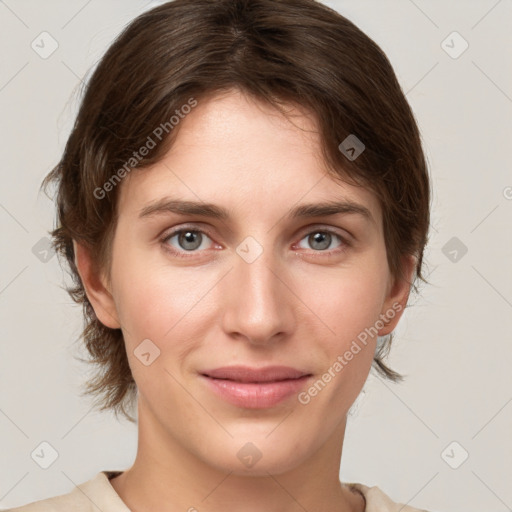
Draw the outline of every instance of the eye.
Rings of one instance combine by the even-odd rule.
[[[189,228],[181,228],[170,233],[167,233],[161,241],[164,245],[166,249],[173,253],[174,255],[186,257],[186,252],[191,253],[198,252],[198,249],[207,249],[208,244],[206,240],[211,240],[207,234],[201,230]]]
[[[339,234],[333,231],[324,229],[312,231],[302,239],[298,246],[302,248],[308,248],[302,246],[301,243],[304,239],[316,252],[327,252],[337,248],[335,247],[331,247],[336,238],[342,243],[337,246],[338,247],[342,246],[340,250],[344,250],[349,244],[347,240]]]
[[[211,244],[213,241],[207,233],[202,230],[195,227],[181,227],[163,235],[161,242],[165,250],[174,256],[183,258],[192,257],[209,248],[208,240]],[[310,232],[298,242],[295,247],[303,249],[309,249],[303,245],[304,240],[312,248],[314,252],[327,256],[336,253],[341,253],[350,247],[350,242],[344,237],[335,231],[328,229],[317,229]],[[335,246],[337,238],[338,244]]]

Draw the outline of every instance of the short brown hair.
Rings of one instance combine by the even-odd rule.
[[[422,274],[423,256],[429,226],[430,186],[428,171],[415,118],[386,56],[376,43],[342,15],[315,0],[174,0],[141,14],[126,27],[106,52],[88,81],[78,114],[61,159],[43,182],[45,189],[52,181],[57,184],[57,227],[51,232],[55,249],[69,266],[74,285],[67,289],[73,300],[83,306],[85,323],[82,336],[92,364],[98,368],[95,377],[86,382],[86,393],[100,398],[95,405],[121,414],[133,421],[125,406],[135,401],[137,389],[130,370],[121,329],[111,329],[100,323],[86,295],[74,261],[73,239],[91,249],[95,269],[103,269],[109,276],[112,239],[116,223],[118,187],[113,186],[99,199],[97,191],[130,161],[130,168],[142,169],[160,160],[170,147],[180,126],[165,131],[166,135],[141,161],[133,162],[132,153],[145,144],[157,126],[169,126],[169,119],[192,97],[201,102],[211,95],[236,88],[276,107],[284,114],[283,103],[293,103],[308,108],[316,119],[322,143],[322,154],[332,177],[367,187],[378,197],[383,213],[383,228],[389,267],[394,277],[405,278],[401,258],[405,255],[415,255],[417,264],[412,286],[416,292],[416,277],[426,282]],[[395,381],[404,378],[383,363],[393,339],[390,335],[374,356],[374,366],[383,376]],[[365,150],[355,159],[348,158],[338,147],[351,134],[365,144]]]

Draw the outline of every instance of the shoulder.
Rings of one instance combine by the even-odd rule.
[[[6,510],[0,510],[0,512],[67,512],[72,509],[75,512],[97,512],[98,509],[104,512],[130,512],[126,506],[121,500],[110,483],[108,476],[115,472],[112,471],[102,471],[89,480],[77,486],[68,493],[44,499]]]
[[[425,510],[416,508],[400,503],[394,501],[377,486],[369,486],[359,483],[346,483],[346,485],[360,491],[364,496],[366,500],[366,505],[365,512],[429,512]]]

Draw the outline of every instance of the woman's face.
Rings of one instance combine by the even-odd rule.
[[[326,174],[313,121],[294,109],[296,127],[277,112],[234,91],[200,103],[180,122],[178,139],[162,161],[147,169],[133,171],[121,184],[118,221],[113,244],[110,293],[102,299],[92,298],[99,319],[111,327],[122,327],[131,369],[139,391],[140,445],[167,461],[165,451],[184,449],[209,465],[242,474],[277,474],[302,464],[322,450],[339,450],[347,412],[363,386],[371,366],[376,344],[375,325],[382,336],[393,329],[400,315],[397,300],[405,304],[409,287],[392,279],[387,264],[380,206],[372,192],[335,181]],[[211,370],[236,364],[260,369],[271,365],[288,366],[310,376],[294,384],[244,384],[225,396],[214,391],[223,385],[201,374]],[[330,214],[300,207],[345,201],[359,206],[359,210]],[[177,213],[179,202],[196,203],[196,213]],[[223,218],[208,212],[210,205],[226,214]],[[382,314],[391,319],[383,329]]]

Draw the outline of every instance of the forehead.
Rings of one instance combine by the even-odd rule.
[[[348,184],[329,175],[320,150],[320,137],[315,117],[306,109],[297,105],[285,104],[288,118],[272,107],[236,90],[201,100],[179,123],[177,135],[168,153],[157,163],[150,167],[131,172],[121,185],[119,211],[134,215],[150,202],[166,196],[218,204],[232,210],[240,209],[240,214],[258,210],[260,216],[282,214],[283,207],[288,209],[300,202],[329,201],[345,199],[364,204],[378,222],[380,218],[380,206],[372,191]]]

